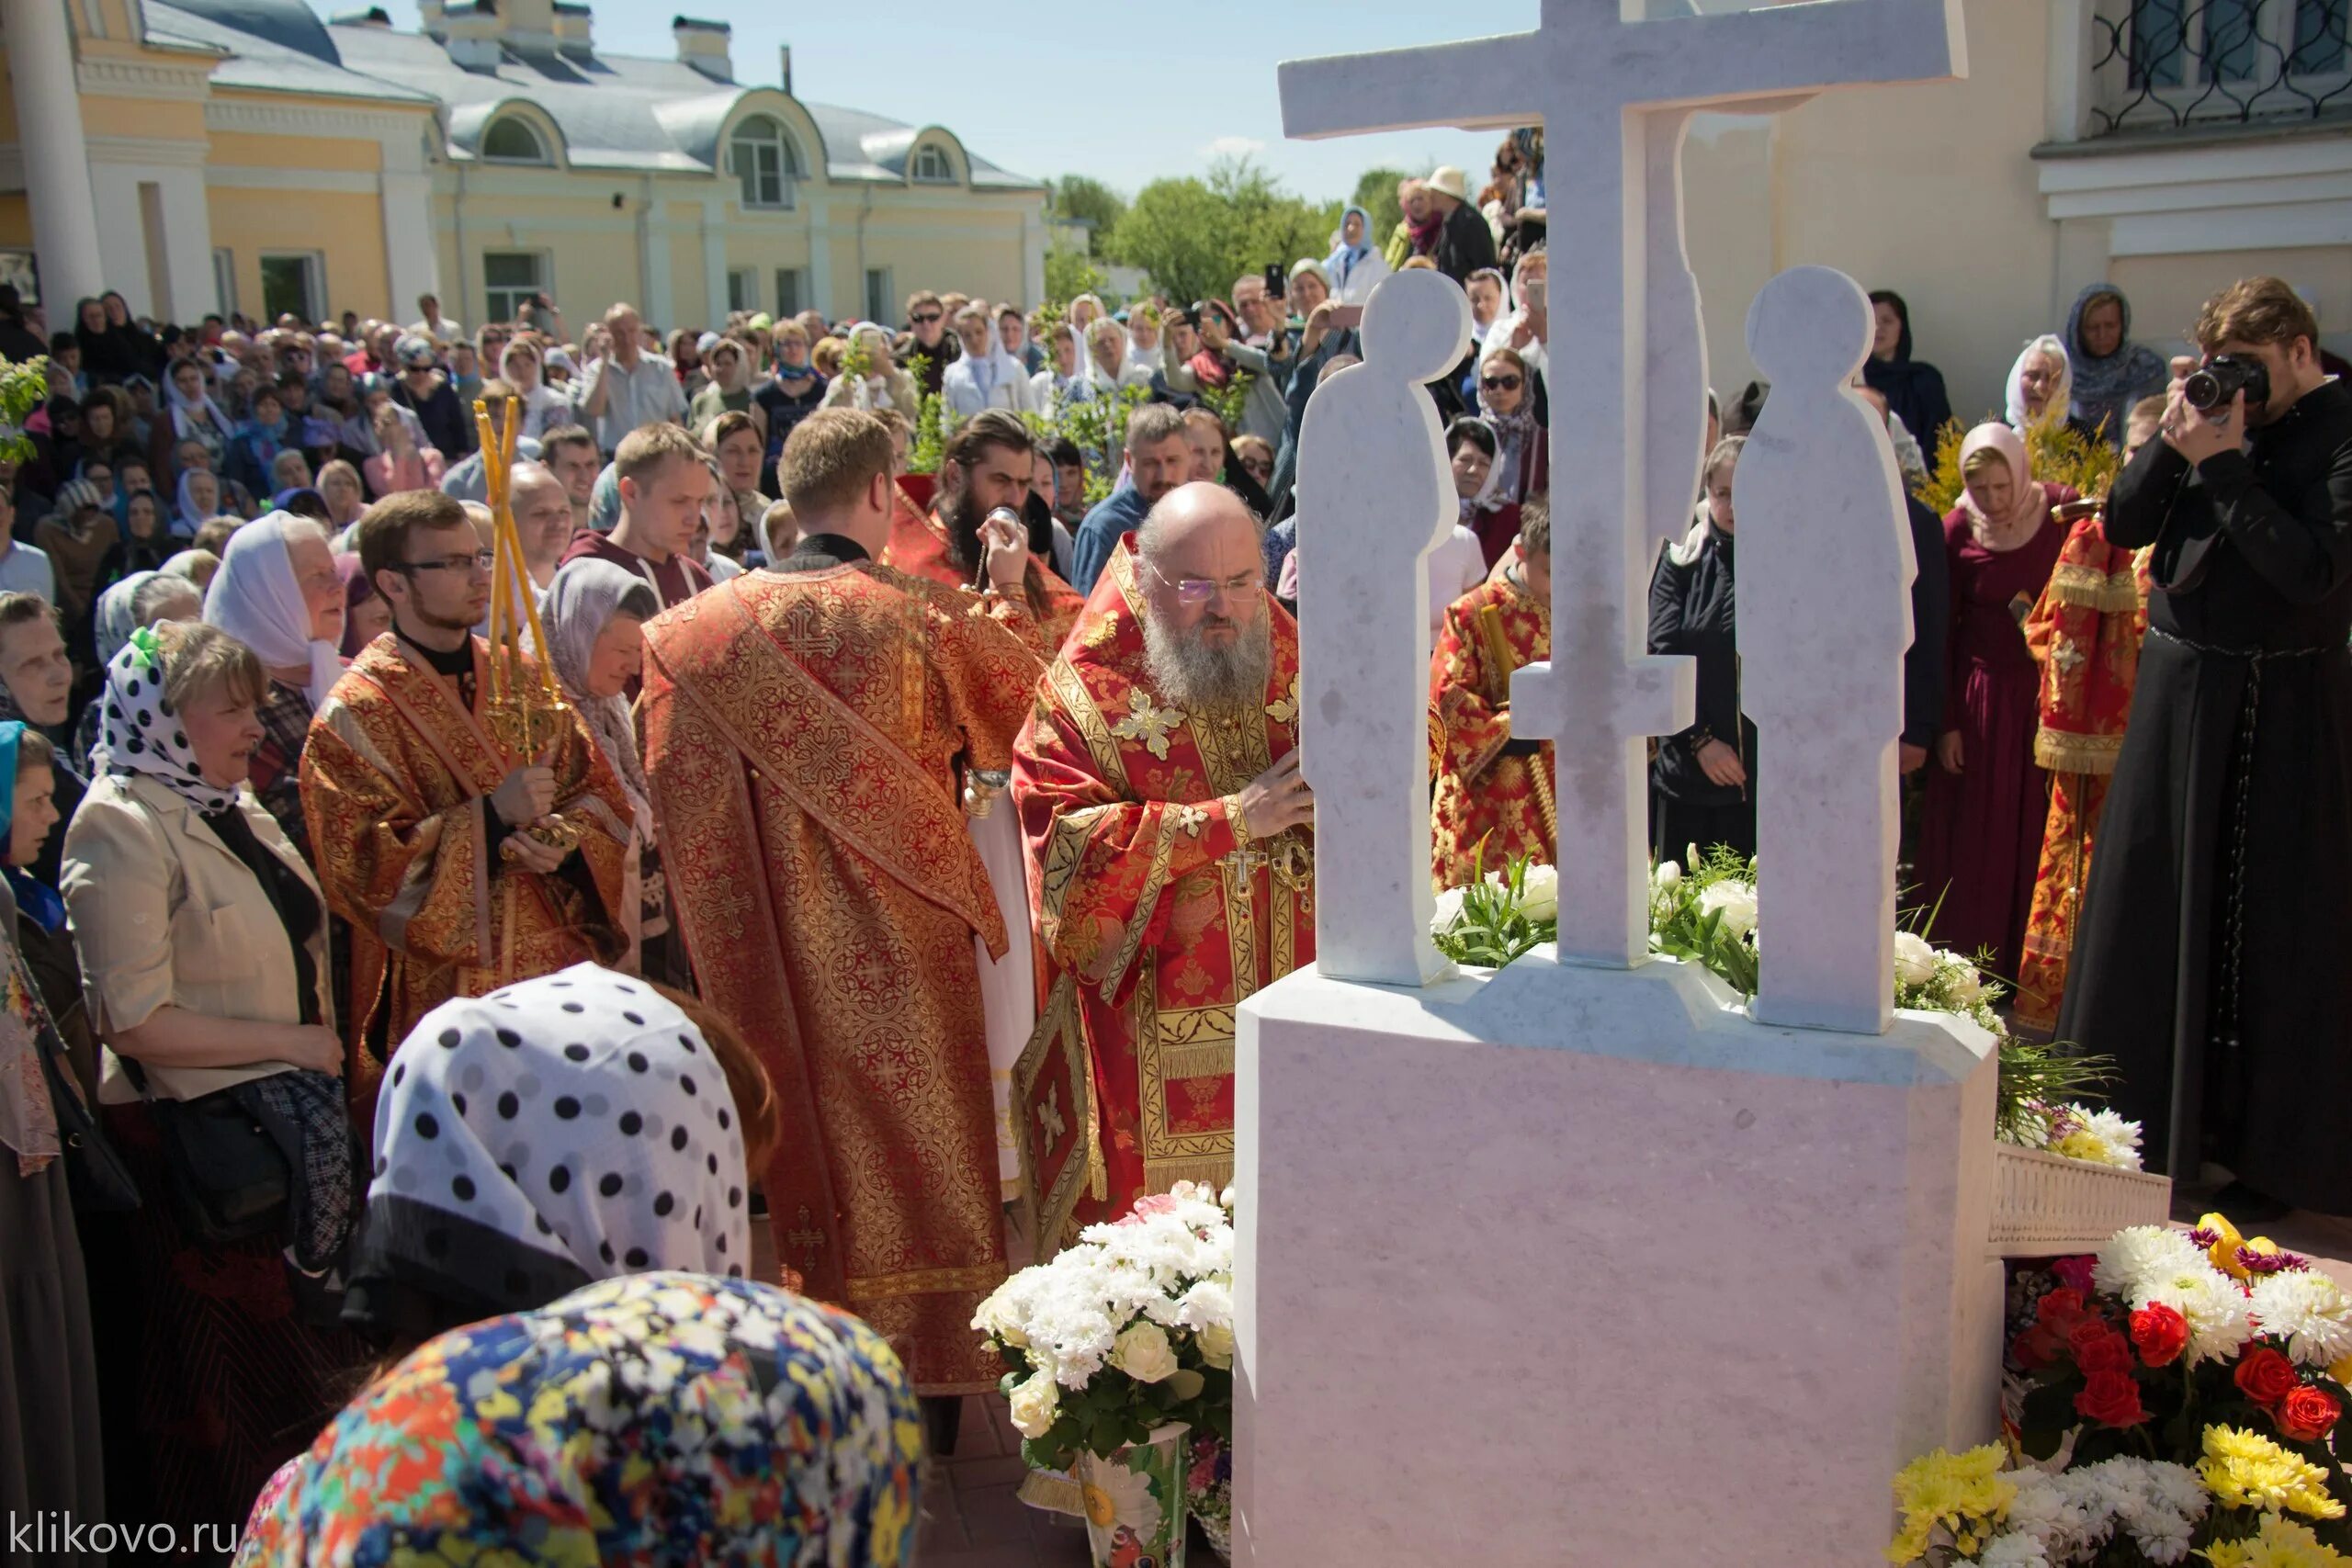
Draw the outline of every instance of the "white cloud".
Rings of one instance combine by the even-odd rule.
[[[1267,143],[1262,140],[1240,136],[1225,136],[1215,139],[1201,150],[1204,157],[1250,157],[1264,152]]]

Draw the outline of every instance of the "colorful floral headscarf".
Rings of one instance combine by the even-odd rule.
[[[592,1284],[543,1310],[478,1323],[431,1340],[361,1394],[260,1495],[246,1529],[237,1568],[321,1568],[363,1563],[476,1563],[524,1568],[736,1562],[897,1568],[913,1555],[922,1438],[916,1402],[898,1357],[859,1319],[763,1283],[659,1272]]]

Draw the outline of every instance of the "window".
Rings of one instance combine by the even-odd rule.
[[[775,273],[776,314],[778,319],[796,315],[808,307],[806,276],[801,268],[778,268]]]
[[[315,322],[322,318],[324,292],[322,257],[316,253],[265,254],[259,259],[262,290],[262,317],[270,321],[290,312],[303,321]]]
[[[546,164],[553,162],[537,130],[527,121],[517,116],[508,116],[494,121],[487,130],[481,142],[481,156],[488,161],[525,164]]]
[[[234,252],[227,247],[219,247],[212,251],[213,277],[216,293],[216,309],[225,317],[235,315],[239,308],[237,295]]]
[[[539,252],[491,252],[483,254],[487,320],[493,321],[513,321],[518,318],[521,305],[547,288],[545,256]]]
[[[747,209],[789,209],[795,204],[795,181],[806,176],[797,148],[779,122],[771,117],[756,116],[743,120],[731,134],[729,152],[729,168],[739,179],[741,205]]]
[[[752,268],[731,269],[727,276],[728,310],[730,313],[741,311],[756,311],[759,308],[757,270]]]
[[[897,320],[899,308],[896,291],[892,285],[891,268],[884,267],[866,269],[864,313],[867,320],[877,322],[888,322]]]
[[[2313,117],[2342,104],[2348,85],[2352,0],[2098,0],[2094,17],[2101,34],[2096,67],[2101,85],[2101,130],[2141,125]]]
[[[915,181],[930,183],[954,183],[956,177],[952,162],[944,151],[938,146],[926,144],[916,149],[913,155],[911,175]]]

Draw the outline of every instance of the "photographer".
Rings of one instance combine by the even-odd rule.
[[[2116,1109],[2144,1123],[2152,1164],[2193,1185],[2208,1162],[2227,1169],[2233,1187],[2206,1204],[2258,1222],[2294,1207],[2352,1213],[2352,973],[2340,955],[2352,895],[2352,392],[2319,367],[2313,314],[2282,280],[2244,279],[2206,302],[2194,332],[2204,364],[2177,361],[2160,434],[2116,479],[2105,511],[2108,542],[2123,549],[2153,545],[2147,635],[2122,749],[2114,775],[2057,1036],[2117,1059]]]

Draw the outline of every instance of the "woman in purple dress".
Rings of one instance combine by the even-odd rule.
[[[2046,777],[2032,757],[2040,674],[2020,626],[2051,576],[2066,532],[2052,520],[2055,507],[2075,497],[2068,487],[2033,480],[2026,443],[2007,424],[1985,423],[1970,432],[1962,447],[1963,501],[1944,520],[1952,606],[1949,648],[1950,710],[1927,781],[1917,902],[1938,909],[1930,935],[1937,944],[1968,954],[1989,950],[1995,975],[2014,978],[2032,895],[2047,805]]]

